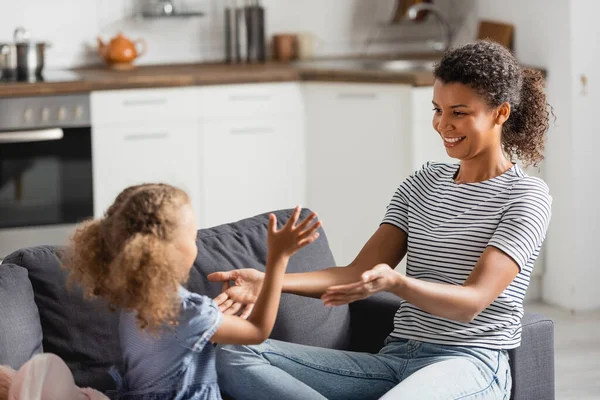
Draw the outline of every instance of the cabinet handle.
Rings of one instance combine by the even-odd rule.
[[[266,101],[270,100],[271,96],[267,94],[263,95],[257,94],[250,94],[246,95],[242,94],[237,94],[239,95],[230,95],[229,98],[230,101]]]
[[[165,132],[158,132],[154,133],[144,133],[126,134],[124,137],[125,140],[130,141],[142,140],[155,139],[163,139],[168,138],[169,134]]]
[[[127,107],[134,106],[139,106],[158,105],[162,105],[167,103],[167,99],[165,98],[151,98],[149,99],[131,99],[125,100],[123,101],[123,105]]]
[[[275,132],[273,127],[251,127],[249,128],[235,128],[230,130],[230,134],[266,134]]]
[[[346,92],[344,93],[338,93],[338,98],[341,99],[375,99],[378,97],[377,93],[366,93],[350,92]]]

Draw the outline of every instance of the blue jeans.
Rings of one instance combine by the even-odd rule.
[[[219,346],[217,352],[217,368],[220,388],[223,392],[237,399],[285,400],[341,399],[345,400],[386,399],[509,399],[512,384],[507,352],[473,347],[449,346],[426,343],[412,340],[387,338],[385,345],[378,354],[361,353],[328,349],[269,340],[258,346]]]

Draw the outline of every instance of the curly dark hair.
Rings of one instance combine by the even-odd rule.
[[[83,222],[74,233],[63,259],[63,265],[69,272],[69,283],[82,285],[86,297],[99,297],[105,300],[113,311],[118,308],[135,311],[138,327],[157,334],[164,326],[176,326],[180,310],[178,299],[178,286],[187,279],[187,271],[177,267],[177,259],[172,242],[175,231],[179,224],[177,211],[184,205],[190,202],[188,195],[182,190],[166,184],[141,184],[124,189],[108,209],[103,218]]]
[[[502,127],[502,145],[507,155],[511,159],[515,156],[526,165],[536,165],[544,159],[543,152],[551,108],[547,103],[544,88],[545,83],[541,71],[521,68],[513,54],[505,47],[492,41],[480,40],[447,51],[434,69],[434,77],[445,83],[462,83],[472,88],[492,107],[496,107],[505,102],[511,105],[511,114]]]

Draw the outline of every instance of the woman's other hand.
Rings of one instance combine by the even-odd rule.
[[[384,291],[390,291],[397,286],[402,284],[404,276],[394,270],[387,264],[379,264],[371,269],[363,273],[359,282],[344,285],[330,286],[321,298],[325,305],[330,306],[336,306],[350,303],[355,301],[364,299],[376,293]]]

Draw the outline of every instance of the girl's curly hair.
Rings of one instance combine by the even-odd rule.
[[[113,311],[118,308],[135,311],[138,325],[142,329],[157,333],[162,327],[176,325],[180,310],[178,298],[178,287],[188,276],[184,268],[177,268],[177,255],[172,244],[173,235],[178,225],[178,212],[182,206],[190,202],[188,195],[182,190],[166,184],[144,184],[126,188],[120,193],[101,219],[90,220],[80,225],[71,238],[63,263],[69,274],[69,284],[77,283],[82,286],[86,297],[99,297],[105,300]]]
[[[434,69],[434,77],[445,83],[461,83],[470,87],[486,100],[491,107],[496,107],[505,102],[509,103],[511,107],[510,117],[502,127],[502,145],[509,158],[515,156],[526,165],[536,165],[544,159],[543,152],[546,133],[549,127],[549,116],[552,108],[547,104],[544,88],[544,79],[540,71],[529,69],[522,69],[513,55],[508,49],[497,43],[491,41],[481,40],[448,51]]]

